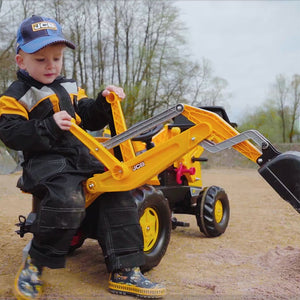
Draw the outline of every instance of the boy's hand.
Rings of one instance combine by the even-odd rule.
[[[70,130],[70,128],[72,124],[71,119],[73,118],[65,111],[61,111],[54,114],[53,117],[56,123],[62,131],[63,130]]]
[[[103,90],[102,94],[105,98],[106,97],[111,93],[109,92],[113,92],[122,99],[124,99],[126,95],[125,94],[123,90],[123,88],[114,86],[113,85],[109,85],[111,86],[108,86]]]

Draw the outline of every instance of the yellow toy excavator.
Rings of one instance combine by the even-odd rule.
[[[147,263],[142,267],[143,271],[149,270],[158,264],[165,253],[169,242],[171,229],[180,226],[188,226],[187,223],[177,221],[171,213],[194,214],[201,232],[210,237],[215,237],[224,233],[228,224],[230,212],[228,197],[223,188],[216,186],[203,187],[201,176],[201,161],[206,160],[200,156],[204,150],[214,153],[232,147],[250,160],[259,165],[258,171],[262,176],[279,194],[282,198],[288,202],[299,212],[300,208],[300,157],[298,152],[279,153],[268,140],[257,131],[251,130],[239,133],[230,122],[224,110],[216,107],[204,108],[198,108],[184,104],[178,104],[149,119],[138,123],[127,129],[119,98],[112,92],[106,99],[111,104],[116,135],[111,137],[104,137],[96,138],[90,135],[73,122],[71,132],[90,149],[91,154],[104,164],[106,171],[100,174],[96,174],[85,182],[87,217],[75,237],[70,247],[70,252],[81,246],[86,238],[94,238],[98,235],[93,229],[95,199],[102,194],[108,192],[130,191],[137,204],[144,237],[144,252]],[[25,233],[30,231],[30,226],[34,219],[34,209],[25,222],[21,219],[19,232],[21,236]],[[117,158],[114,154],[117,148],[122,155]]]

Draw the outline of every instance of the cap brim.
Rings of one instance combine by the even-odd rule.
[[[24,45],[20,46],[19,50],[20,49],[27,53],[31,53],[29,54],[36,52],[45,47],[52,44],[59,43],[65,43],[67,47],[72,48],[70,49],[75,49],[76,47],[73,43],[63,38],[47,36],[45,36],[36,39]]]

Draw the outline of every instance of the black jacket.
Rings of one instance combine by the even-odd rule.
[[[61,110],[65,110],[72,116],[81,127],[87,130],[99,130],[112,121],[111,107],[100,93],[96,100],[87,98],[83,90],[79,89],[74,81],[60,77],[48,85],[42,84],[19,70],[17,81],[13,82],[0,98],[0,139],[11,149],[23,151],[24,157],[23,170],[24,190],[30,191],[32,187],[43,180],[60,173],[68,173],[73,172],[90,175],[103,169],[102,165],[90,154],[88,149],[68,131],[62,131],[54,121],[53,114]]]

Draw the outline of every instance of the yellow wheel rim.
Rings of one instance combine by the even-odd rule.
[[[216,222],[219,223],[220,223],[223,217],[223,206],[221,201],[219,200],[217,200],[215,204],[215,209],[214,213]]]
[[[159,220],[158,216],[156,212],[153,208],[149,207],[147,207],[144,212],[144,213],[140,219],[140,224],[143,232],[144,244],[144,252],[150,251],[155,244],[156,243],[159,231]]]

